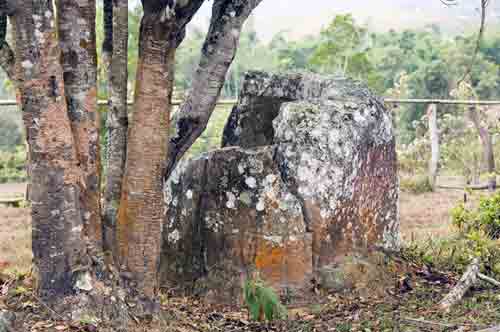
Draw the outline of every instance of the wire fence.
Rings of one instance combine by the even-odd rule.
[[[229,115],[232,106],[236,104],[238,100],[220,100],[217,104],[216,109],[205,131],[188,153],[189,156],[194,156],[202,152],[219,147],[222,136],[221,130]],[[385,98],[383,102],[395,112],[397,112],[397,105],[419,104],[432,105],[451,105],[474,106],[500,106],[500,100],[470,100],[436,99],[405,99]],[[18,109],[16,100],[0,100],[0,115],[8,113],[7,118],[14,119],[18,126],[22,128],[21,112],[15,110]],[[438,166],[440,158],[439,153],[439,142],[431,142],[431,153],[433,157],[429,166],[429,178],[435,182],[437,178],[439,168]],[[450,186],[438,185],[434,183],[436,188],[455,190],[465,190],[469,189],[480,190],[491,189],[487,185],[465,186]],[[430,137],[438,137],[439,127],[433,123],[429,123]],[[10,131],[0,132],[0,141],[9,139]],[[182,103],[182,100],[175,100],[171,102],[174,107],[173,115]],[[429,117],[429,121],[436,119],[439,108],[434,107],[434,113]],[[105,100],[99,100],[97,105],[104,107],[109,103]],[[133,102],[129,100],[129,105],[132,106]]]

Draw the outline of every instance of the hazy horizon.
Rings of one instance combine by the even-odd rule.
[[[412,28],[420,28],[433,23],[443,25],[444,29],[452,30],[456,32],[462,32],[475,28],[479,21],[479,14],[478,9],[479,1],[464,0],[455,6],[446,6],[439,0],[356,0],[344,1],[322,0],[309,0],[306,7],[301,0],[263,0],[253,14],[256,29],[260,39],[269,40],[277,33],[281,31],[287,31],[291,37],[298,37],[319,32],[326,25],[338,14],[352,13],[359,23],[368,25],[375,30],[382,30]],[[193,24],[204,27],[208,25],[211,13],[211,8],[213,1],[206,1],[193,20]],[[499,5],[492,5],[489,14],[490,21],[498,19],[497,9]],[[139,0],[130,0],[130,7],[139,5]]]

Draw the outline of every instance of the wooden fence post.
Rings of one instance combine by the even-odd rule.
[[[429,123],[429,131],[431,143],[431,157],[429,165],[429,181],[434,191],[436,189],[436,185],[439,165],[440,154],[440,150],[439,133],[437,119],[437,109],[436,104],[428,104],[427,114]]]

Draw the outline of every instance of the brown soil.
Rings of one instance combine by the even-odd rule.
[[[28,271],[32,259],[31,246],[31,222],[29,209],[7,207],[0,205],[0,272],[5,271],[11,272],[20,271]]]
[[[406,242],[414,240],[424,240],[430,237],[446,237],[453,231],[450,216],[450,210],[460,202],[463,202],[463,192],[456,190],[437,190],[439,191],[420,194],[416,195],[402,192],[400,198],[400,208],[401,228],[403,240]]]

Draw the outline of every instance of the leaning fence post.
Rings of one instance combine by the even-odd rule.
[[[429,131],[431,143],[431,158],[429,164],[429,181],[434,191],[436,186],[438,172],[440,153],[439,133],[437,119],[437,109],[436,104],[428,104],[427,114],[429,123]]]

